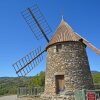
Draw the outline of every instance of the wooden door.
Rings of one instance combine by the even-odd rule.
[[[59,93],[64,91],[64,75],[57,75],[56,78],[56,91],[58,95]]]

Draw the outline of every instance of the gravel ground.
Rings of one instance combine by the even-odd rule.
[[[0,97],[0,100],[17,100],[17,95],[13,95],[9,96],[6,96]]]
[[[17,98],[17,95],[10,95],[12,96],[8,96],[0,97],[0,100],[42,100],[38,98],[36,98],[32,99],[34,98]]]

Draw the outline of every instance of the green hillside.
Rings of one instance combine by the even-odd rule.
[[[1,77],[0,80],[0,95],[1,95],[16,94],[18,86],[19,87],[29,87],[29,88],[33,87],[37,86],[35,87],[40,86],[44,86],[45,76],[45,72],[39,72],[41,73],[33,77],[18,77],[20,78],[16,77]]]

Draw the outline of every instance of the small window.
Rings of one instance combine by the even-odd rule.
[[[62,49],[62,45],[61,44],[57,44],[56,47],[56,52],[58,52]]]

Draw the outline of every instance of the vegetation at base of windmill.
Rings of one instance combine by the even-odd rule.
[[[93,80],[95,87],[95,89],[100,89],[100,73],[94,73],[93,75],[92,73]]]
[[[95,73],[97,74],[93,74],[93,79],[94,83],[99,84],[100,84],[100,73]]]
[[[32,79],[28,85],[29,88],[36,87],[44,87],[45,83],[45,72],[40,72],[40,74],[38,74],[32,78]]]

